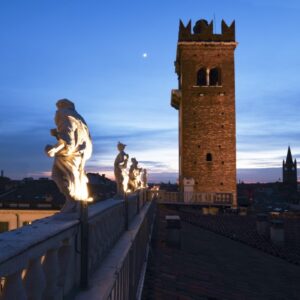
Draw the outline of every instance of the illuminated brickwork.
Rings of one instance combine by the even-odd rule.
[[[234,51],[236,47],[235,36],[235,24],[228,26],[222,20],[222,34],[213,34],[213,23],[208,24],[205,20],[201,20],[196,23],[191,34],[191,22],[185,27],[180,21],[179,38],[177,48],[177,56],[175,64],[179,82],[178,90],[172,90],[172,96],[171,105],[179,111],[179,161],[180,183],[182,188],[183,178],[194,178],[195,182],[194,190],[198,192],[218,193],[232,193],[236,202],[236,142],[235,97],[234,56]]]

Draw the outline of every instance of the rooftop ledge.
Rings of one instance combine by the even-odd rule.
[[[202,86],[196,85],[191,86],[194,88],[221,88],[224,86],[220,85],[200,85]]]
[[[206,46],[213,47],[218,46],[219,48],[220,44],[222,46],[232,46],[236,47],[238,44],[238,42],[228,41],[230,42],[218,41],[220,42],[208,41],[179,41],[178,44],[178,46],[196,46],[194,45],[201,46]]]
[[[21,299],[73,299],[78,291],[81,281],[82,270],[81,249],[81,227],[77,215],[59,213],[53,216],[38,220],[29,225],[0,235],[0,274],[1,281],[0,300]],[[90,206],[88,220],[88,254],[86,262],[88,277],[92,276],[102,265],[109,253],[114,253],[113,249],[116,243],[122,240],[121,237],[125,234],[130,235],[128,246],[131,250],[135,242],[144,247],[138,249],[139,253],[129,259],[137,260],[148,245],[150,227],[153,222],[153,202],[147,202],[148,189],[143,189],[127,197],[129,201],[109,199]],[[136,274],[138,279],[141,272]],[[135,260],[134,265],[140,262]],[[126,224],[130,224],[127,230]],[[127,253],[126,257],[131,254]]]
[[[55,214],[55,215],[34,221],[32,224],[11,231],[5,232],[0,234],[0,265],[11,258],[21,254],[25,251],[44,241],[56,236],[58,234],[71,229],[80,223],[78,218],[74,218],[74,214],[66,214],[64,219],[61,214]],[[124,202],[124,200],[120,200],[108,199],[108,200],[94,204],[89,207],[89,219],[90,219],[110,208]]]

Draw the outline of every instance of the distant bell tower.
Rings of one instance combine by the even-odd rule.
[[[283,181],[284,185],[285,185],[293,190],[296,190],[297,192],[297,163],[296,158],[293,162],[293,160],[290,147],[288,147],[287,158],[286,156],[286,161],[283,160]]]
[[[184,179],[195,179],[194,191],[206,193],[231,193],[234,205],[236,205],[236,136],[235,101],[234,51],[237,45],[235,41],[235,22],[229,26],[222,20],[222,34],[214,34],[213,29],[213,21],[209,23],[205,20],[198,20],[191,31],[191,20],[186,26],[180,21],[175,70],[178,76],[178,90],[172,90],[171,105],[179,111],[179,180],[182,191]]]

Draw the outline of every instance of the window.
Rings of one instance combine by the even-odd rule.
[[[197,76],[197,85],[200,86],[205,86],[207,85],[206,70],[205,68],[202,68],[198,71]]]
[[[9,223],[7,222],[0,222],[0,233],[5,232],[9,230]]]
[[[29,225],[33,222],[29,221],[24,221],[23,224],[23,226]]]
[[[206,156],[206,161],[212,161],[212,154],[211,153],[207,153]]]
[[[217,86],[221,85],[221,77],[220,70],[218,68],[214,68],[210,70],[209,77],[209,82],[211,86]]]

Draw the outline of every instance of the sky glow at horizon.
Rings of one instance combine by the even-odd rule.
[[[118,140],[127,144],[126,152],[132,157],[136,157],[141,166],[148,168],[152,180],[176,181],[178,167],[178,153],[177,146],[178,114],[170,105],[170,90],[177,87],[177,77],[174,70],[179,19],[186,24],[190,18],[193,24],[200,18],[211,20],[216,16],[216,32],[220,31],[222,18],[228,23],[236,20],[236,39],[239,44],[235,51],[238,179],[246,181],[274,181],[281,177],[281,165],[290,144],[294,159],[300,157],[300,121],[299,112],[300,90],[299,80],[300,55],[299,19],[300,1],[261,0],[199,1],[195,0],[181,1],[98,1],[44,0],[13,1],[3,0],[0,5],[1,44],[0,51],[0,135],[2,143],[0,149],[0,168],[11,178],[40,177],[50,174],[52,162],[44,153],[44,146],[55,142],[48,132],[54,125],[55,102],[61,98],[68,98],[75,102],[76,108],[89,124],[94,144],[94,153],[87,166],[88,171],[111,174],[114,159],[117,153],[116,146]]]

